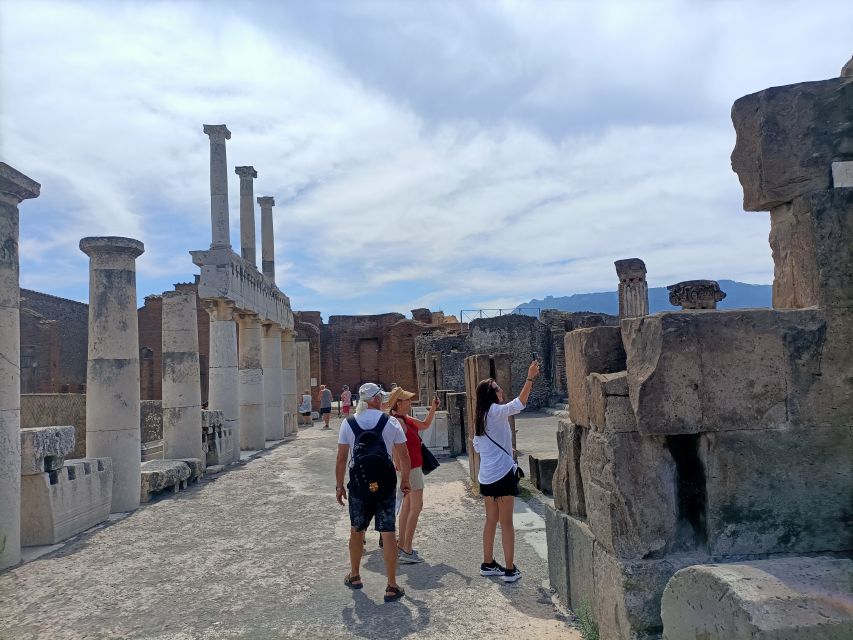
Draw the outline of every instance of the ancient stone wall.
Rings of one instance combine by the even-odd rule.
[[[31,325],[44,321],[53,321],[57,324],[50,331],[55,331],[58,348],[55,371],[48,376],[41,365],[37,378],[36,387],[37,391],[28,390],[23,392],[67,392],[77,393],[85,390],[88,331],[88,305],[79,302],[21,288],[22,338],[27,334],[33,337],[36,330]],[[23,314],[25,309],[37,314],[41,319]],[[22,341],[22,356],[25,354]],[[54,336],[48,336],[52,341]]]
[[[443,332],[427,332],[415,338],[415,357],[417,362],[431,361],[433,357],[438,358],[440,362],[440,379],[435,383],[439,389],[446,389],[461,392],[465,390],[464,360],[471,352],[471,346],[467,335],[449,335]],[[422,389],[426,386],[421,384]]]
[[[325,383],[322,379],[321,340],[321,333],[322,319],[319,311],[307,311],[305,312],[295,312],[294,317],[294,325],[297,341],[308,342],[308,369],[306,370],[303,362],[300,369],[301,375],[297,374],[300,381],[297,389],[298,401],[301,402],[301,395],[305,389],[310,389],[313,398],[312,403],[314,409],[319,411],[319,398],[315,396],[320,383]],[[312,379],[315,384],[311,385]]]
[[[29,309],[21,308],[19,313],[20,323],[20,333],[21,393],[51,393],[59,390],[58,379],[60,363],[58,323],[46,319],[39,314]]]
[[[21,428],[30,428],[63,425],[70,425],[75,427],[75,447],[69,458],[86,458],[86,394],[67,394],[53,393],[51,394],[21,394]]]

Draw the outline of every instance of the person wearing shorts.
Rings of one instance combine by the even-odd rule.
[[[342,414],[345,419],[350,415],[352,404],[352,394],[347,385],[343,385],[339,405],[339,418]]]
[[[305,389],[303,393],[301,403],[298,408],[298,411],[301,417],[300,423],[310,425],[312,421],[311,418],[311,409],[312,399],[309,390]]]
[[[326,387],[326,385],[320,385],[320,413],[324,423],[323,430],[330,430],[329,424],[333,399],[331,390]]]
[[[364,547],[364,532],[372,519],[383,540],[383,557],[386,569],[387,584],[384,596],[385,603],[403,598],[404,592],[396,582],[397,550],[395,542],[395,514],[396,492],[392,491],[387,498],[371,499],[356,495],[351,490],[348,505],[351,527],[349,542],[350,572],[343,581],[350,589],[361,589],[363,584],[359,574]],[[390,416],[381,435],[389,456],[394,456],[400,464],[400,487],[405,496],[410,490],[410,464],[405,433],[397,420]],[[336,500],[343,506],[347,498],[347,488],[352,488],[352,479],[348,487],[344,487],[344,477],[350,452],[355,442],[355,433],[345,418],[340,428],[335,470],[336,478]],[[368,407],[355,418],[362,430],[374,429],[384,414],[380,409],[383,401],[388,398],[377,384],[365,383],[359,389],[360,398]]]
[[[483,560],[479,573],[484,576],[500,576],[506,584],[520,580],[521,574],[514,562],[515,535],[513,522],[514,500],[519,494],[516,472],[518,466],[512,454],[512,432],[508,417],[518,414],[524,409],[531,391],[533,381],[539,374],[539,363],[535,360],[529,365],[527,379],[518,397],[506,404],[503,391],[494,379],[483,380],[476,386],[475,435],[473,442],[474,449],[480,456],[478,479],[481,495],[485,498],[486,516],[483,531]],[[505,568],[496,562],[494,556],[494,541],[498,523],[501,527],[501,538],[505,562]]]

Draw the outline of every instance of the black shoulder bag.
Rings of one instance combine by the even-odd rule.
[[[426,446],[422,441],[419,433],[415,430],[421,445],[421,453],[423,461],[421,468],[422,471],[425,476],[432,472],[440,466],[439,462],[431,451]],[[407,421],[403,420],[407,430],[411,428]]]

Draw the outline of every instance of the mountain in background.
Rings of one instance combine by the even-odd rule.
[[[564,311],[588,311],[618,315],[618,293],[614,291],[606,292],[589,293],[558,297],[548,296],[543,300],[534,299],[527,303],[521,304],[519,308],[530,307],[544,309],[554,309]],[[749,308],[771,308],[772,285],[749,284],[728,280],[718,280],[720,287],[727,295],[725,299],[718,304],[719,309]],[[669,304],[667,287],[649,288],[649,307],[650,313],[680,309]]]

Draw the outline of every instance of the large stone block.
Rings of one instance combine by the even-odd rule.
[[[853,600],[850,595],[853,582],[853,560],[821,557],[814,558],[792,557],[737,563],[693,566],[680,570],[668,582],[662,598],[661,614],[664,628],[664,640],[678,640],[697,638],[709,640],[848,640],[853,637]]]
[[[564,512],[581,517],[586,517],[586,509],[583,485],[580,469],[581,454],[586,433],[584,429],[567,420],[560,420],[558,424],[557,436],[558,452],[558,461],[552,483],[555,508]]]
[[[826,334],[826,324],[823,314],[816,310],[782,311],[750,309],[727,311],[680,311],[622,320],[622,330],[627,356],[629,395],[639,431],[645,434],[677,434],[732,430],[779,428],[789,423],[807,420],[809,416],[799,416],[796,410],[798,401],[808,395],[820,377]]]
[[[448,393],[446,397],[447,399],[448,431],[448,443],[450,454],[456,456],[464,454],[466,450],[466,428],[465,423],[467,416],[467,399],[465,393]]]
[[[610,374],[592,373],[586,378],[590,426],[595,429],[616,432],[625,432],[636,431],[636,420],[630,403],[627,380],[627,371]]]
[[[590,431],[586,437],[581,455],[581,473],[586,504],[587,521],[600,546],[621,558],[657,557],[668,551],[676,543],[679,512],[676,465],[663,437],[643,436],[637,433],[613,433]]]
[[[737,174],[744,191],[744,209],[748,211],[766,211],[812,191],[830,188],[830,168],[832,161],[853,159],[853,120],[849,117],[853,108],[853,78],[846,77],[770,88],[738,99],[732,107],[732,119],[738,140],[731,156],[732,167]]]
[[[703,434],[700,452],[706,475],[708,548],[711,554],[717,556],[774,553],[800,553],[853,550],[853,428],[793,428],[779,431],[745,431]]]
[[[591,373],[613,373],[625,370],[625,352],[619,327],[602,326],[574,330],[565,335],[564,344],[569,405],[569,414],[573,423],[583,426],[590,426],[590,414],[586,378]]]
[[[49,426],[25,429],[20,431],[21,448],[21,475],[38,474],[62,468],[66,456],[70,455],[75,446],[75,428],[71,426]]]
[[[140,502],[148,502],[154,493],[169,488],[176,492],[185,487],[192,474],[190,467],[181,460],[152,460],[141,465],[141,475]]]
[[[553,493],[553,477],[557,464],[557,459],[553,453],[547,452],[533,453],[528,455],[529,460],[530,480],[531,484],[544,493],[549,494]]]
[[[96,459],[68,460],[63,468],[53,471],[23,476],[21,487],[21,526],[22,546],[28,546],[55,544],[108,519],[112,498],[112,466],[110,458]]]
[[[585,600],[591,607],[595,592],[593,554],[595,539],[587,525],[575,518],[557,510],[548,507],[545,514],[549,572],[549,578],[551,585],[556,591],[562,603],[571,609],[577,609]]]

